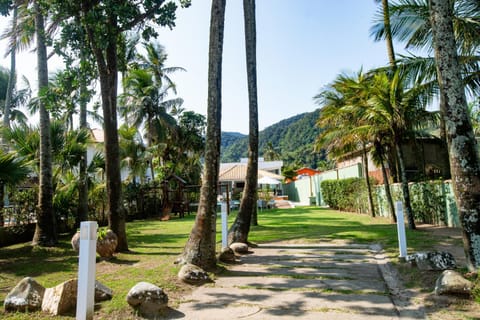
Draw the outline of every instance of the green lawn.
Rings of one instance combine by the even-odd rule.
[[[127,227],[129,245],[131,252],[119,254],[110,261],[97,261],[97,279],[114,290],[114,297],[111,301],[103,302],[97,313],[96,319],[120,319],[128,317],[131,312],[125,300],[126,295],[130,288],[140,281],[147,281],[164,288],[170,298],[170,306],[174,307],[184,293],[192,288],[181,283],[175,278],[179,268],[173,263],[182,250],[194,222],[194,216],[189,216],[182,219],[174,218],[168,221],[151,220],[130,222]],[[287,240],[292,241],[314,243],[318,241],[330,241],[341,240],[356,243],[381,243],[388,255],[394,259],[398,256],[396,226],[389,223],[386,219],[378,218],[373,219],[365,215],[338,212],[314,207],[302,207],[293,209],[276,209],[259,211],[259,226],[252,227],[249,240],[256,243]],[[0,302],[2,306],[6,295],[15,284],[24,277],[29,276],[33,277],[45,287],[51,287],[76,276],[78,259],[70,245],[69,237],[65,237],[57,248],[33,248],[28,243],[8,247],[0,248]],[[428,233],[419,231],[411,232],[407,230],[409,252],[427,249],[435,239]],[[32,314],[6,314],[1,309],[0,319],[32,319]],[[218,242],[221,238],[220,218],[218,219]],[[37,312],[33,317],[38,318],[50,318]],[[229,221],[233,222],[234,214],[230,214]],[[72,319],[72,317],[58,317],[58,319]]]

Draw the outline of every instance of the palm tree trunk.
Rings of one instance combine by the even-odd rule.
[[[383,16],[384,20],[385,38],[387,46],[387,49],[390,66],[395,69],[396,63],[394,48],[392,38],[389,9],[388,0],[382,0]]]
[[[224,31],[224,24],[226,0],[213,0],[211,10],[209,50],[208,89],[208,100],[207,123],[205,156],[204,175],[202,181],[198,211],[197,210],[196,220],[184,249],[182,257],[184,262],[192,263],[206,270],[214,268],[216,264],[215,250],[216,246],[216,222],[217,192],[220,156],[221,120],[221,90],[223,41]]]
[[[413,213],[411,206],[410,194],[409,189],[404,162],[403,151],[399,142],[395,142],[395,147],[399,165],[400,169],[401,182],[404,204],[404,211],[407,218],[408,224],[409,229],[412,230],[416,229]]]
[[[385,165],[386,159],[386,155],[384,151],[385,150],[383,146],[379,140],[375,140],[374,144],[377,152],[381,167],[386,196],[391,219],[392,223],[396,223],[397,222],[392,195],[391,196],[390,183],[388,177],[387,171]]]
[[[476,271],[480,266],[480,168],[476,142],[469,117],[463,82],[460,72],[461,68],[458,61],[457,50],[453,28],[453,7],[450,0],[429,0],[429,7],[438,77],[445,104],[443,114],[445,118],[447,139],[453,188],[460,219],[463,229],[463,240],[467,261],[467,266],[470,271]]]
[[[396,223],[397,221],[396,213],[395,212],[393,200],[390,189],[390,185],[387,172],[384,161],[382,161],[381,164],[382,174],[384,182],[386,196],[390,214],[391,220],[392,223]]]
[[[229,231],[229,243],[238,242],[247,243],[251,220],[253,219],[254,225],[258,225],[257,215],[258,183],[258,130],[258,110],[257,87],[256,56],[256,33],[255,10],[255,0],[243,0],[244,14],[246,59],[248,83],[249,101],[249,145],[247,171],[246,182],[238,214]]]
[[[368,197],[369,203],[368,201],[369,207],[369,211],[372,217],[375,217],[375,209],[373,200],[372,191],[371,185],[368,173],[369,172],[368,165],[368,158],[365,143],[363,143],[362,146],[362,157],[364,170],[364,174],[367,187]]]
[[[50,129],[50,116],[43,101],[40,100],[40,104],[39,113],[40,117],[39,121],[40,133],[40,165],[39,192],[37,220],[34,236],[32,242],[33,245],[47,246],[54,246],[57,242],[56,221],[53,209],[53,194],[52,171],[52,159]],[[40,10],[38,2],[34,2],[35,14],[35,30],[37,43],[38,83],[38,90],[39,94],[45,90],[48,86],[48,65],[47,60],[44,18]]]
[[[11,48],[10,49],[10,71],[7,88],[4,111],[3,124],[4,128],[10,128],[10,112],[11,102],[16,81],[16,52],[17,48],[16,43],[16,35],[17,21],[18,9],[16,4],[14,2],[13,14],[12,27],[12,31],[14,35],[15,39]],[[3,141],[4,144],[6,145],[7,142]]]

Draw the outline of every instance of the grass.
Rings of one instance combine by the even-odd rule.
[[[151,282],[163,288],[170,297],[170,306],[174,307],[192,287],[178,281],[176,275],[179,269],[173,262],[182,251],[194,222],[194,216],[188,216],[182,219],[174,218],[168,221],[153,220],[129,222],[127,226],[127,230],[130,253],[119,253],[113,260],[98,260],[96,278],[114,291],[114,297],[111,301],[103,302],[96,312],[96,319],[119,319],[132,318],[132,312],[125,301],[126,293],[139,281]],[[303,207],[292,209],[272,209],[259,212],[259,226],[252,226],[249,238],[251,242],[258,243],[290,240],[293,243],[310,243],[341,240],[350,243],[360,244],[381,243],[389,257],[395,258],[398,254],[396,227],[384,219],[349,213],[343,213],[315,207]],[[57,248],[33,248],[28,243],[0,248],[0,301],[2,305],[7,294],[23,277],[32,276],[45,287],[52,287],[77,275],[78,256],[70,247],[70,236],[64,236]],[[432,235],[426,232],[407,230],[409,252],[429,249],[433,242]],[[8,314],[1,310],[0,315],[1,319],[46,319],[51,317],[42,313],[28,314]],[[220,218],[218,220],[218,243],[221,238]],[[229,221],[233,222],[234,214],[230,214]],[[72,317],[57,317],[57,319],[72,319]]]

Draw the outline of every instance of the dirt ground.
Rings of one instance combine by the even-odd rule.
[[[424,271],[412,270],[414,268],[406,265],[399,268],[404,284],[415,282],[421,285],[422,290],[414,290],[415,298],[418,303],[424,305],[428,319],[437,320],[467,320],[480,319],[480,304],[475,302],[472,298],[468,297],[442,296],[436,296],[433,292],[435,286],[435,282],[441,272]],[[449,252],[455,257],[458,267],[457,271],[466,274],[467,278],[474,281],[477,276],[467,273],[466,267],[466,260],[463,248],[462,237],[460,228],[452,228],[427,225],[417,225],[418,230],[432,233],[438,240],[433,246],[432,250],[443,251]]]

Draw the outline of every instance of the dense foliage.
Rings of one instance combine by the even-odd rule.
[[[317,168],[320,161],[324,159],[323,153],[315,153],[313,150],[313,144],[320,131],[320,130],[315,124],[319,116],[319,110],[307,113],[303,113],[281,121],[262,130],[259,135],[259,150],[260,156],[264,156],[265,151],[269,143],[270,143],[279,155],[279,160],[283,160],[285,166],[306,167]],[[236,162],[243,158],[247,157],[248,137],[235,133],[222,133],[222,162]]]
[[[368,194],[365,181],[363,178],[347,178],[349,179],[333,180],[328,180],[322,181],[321,185],[322,195],[325,202],[331,208],[344,211],[364,213],[368,212]]]

